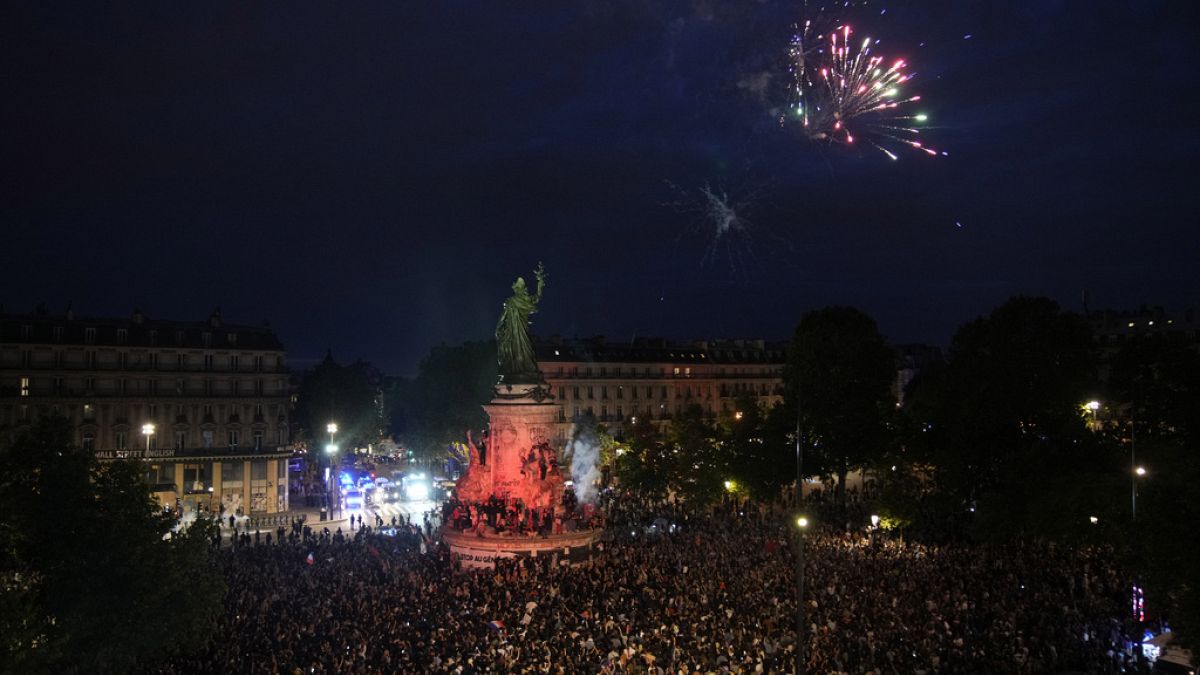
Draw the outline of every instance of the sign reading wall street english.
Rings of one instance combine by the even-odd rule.
[[[103,460],[126,459],[141,459],[170,458],[174,457],[176,452],[174,448],[167,448],[163,449],[148,449],[106,450],[96,452],[96,458]]]

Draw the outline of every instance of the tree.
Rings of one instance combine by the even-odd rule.
[[[4,663],[15,672],[124,672],[149,666],[166,657],[201,647],[214,632],[222,607],[224,581],[210,558],[211,523],[201,520],[183,533],[172,533],[174,519],[155,506],[142,479],[143,466],[133,462],[99,463],[91,452],[71,446],[71,427],[64,418],[43,418],[13,441],[0,447],[0,505],[5,521],[2,537],[0,627],[5,635]]]
[[[1112,499],[1105,497],[1115,456],[1085,430],[1079,407],[1096,390],[1095,365],[1089,326],[1081,317],[1064,311],[1050,299],[1014,297],[987,316],[961,326],[951,342],[946,367],[915,384],[906,412],[911,427],[920,430],[911,447],[921,459],[934,466],[938,495],[961,512],[975,511],[977,534],[994,537],[1037,533],[1054,536],[1080,532],[1080,525]]]
[[[778,496],[782,488],[794,480],[794,450],[791,443],[795,420],[795,414],[782,414],[783,408],[779,407],[770,411],[764,410],[753,395],[744,392],[735,399],[734,414],[723,416],[720,426],[720,441],[728,450],[730,466],[729,474],[739,486],[743,486],[757,499],[770,500]]]
[[[342,446],[363,446],[379,441],[383,430],[381,379],[369,364],[360,361],[344,366],[337,363],[329,352],[322,362],[302,375],[293,420],[311,440],[323,438],[328,423],[338,424],[337,438]]]
[[[401,435],[405,445],[427,461],[441,459],[451,444],[464,441],[465,430],[481,430],[488,422],[482,406],[490,401],[498,375],[495,341],[477,342],[472,341],[456,346],[438,345],[422,360],[416,377],[406,391],[406,398],[403,403],[407,424]]]
[[[805,437],[805,473],[811,475],[810,461],[838,477],[837,501],[845,511],[845,481],[849,471],[863,467],[883,452],[888,440],[884,417],[894,405],[889,389],[895,374],[894,356],[871,318],[857,309],[845,307],[831,307],[805,314],[798,325],[789,350],[785,376],[785,409],[799,410]]]
[[[1132,565],[1144,572],[1148,606],[1164,608],[1182,644],[1196,651],[1200,644],[1200,554],[1200,539],[1180,534],[1200,520],[1200,499],[1196,487],[1200,482],[1200,370],[1200,355],[1195,344],[1178,335],[1157,335],[1125,343],[1111,362],[1110,407],[1125,411],[1129,425],[1116,430],[1122,442],[1121,493],[1128,493],[1130,486],[1128,444],[1136,440],[1136,461],[1148,467],[1148,474],[1141,481],[1137,507],[1137,525],[1133,526],[1131,513],[1121,514],[1131,527],[1121,541],[1132,542]],[[1129,500],[1121,499],[1119,503],[1130,507]]]
[[[664,430],[650,421],[641,419],[627,429],[628,450],[616,459],[617,473],[623,487],[653,499],[662,498],[670,494],[702,506],[719,498],[726,480],[730,479],[730,456],[727,448],[717,442],[715,429],[704,419],[703,410],[697,405],[692,405],[674,417]]]

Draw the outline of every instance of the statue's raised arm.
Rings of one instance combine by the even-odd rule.
[[[537,304],[541,298],[546,276],[543,267],[540,262],[535,272],[537,283],[536,295],[531,295],[523,277],[519,277],[512,286],[513,294],[505,302],[496,330],[498,364],[502,382],[506,384],[541,384],[542,378],[537,366],[532,344],[528,330],[530,316],[537,311]]]

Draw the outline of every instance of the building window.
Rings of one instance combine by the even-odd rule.
[[[287,428],[282,426],[277,429],[277,444],[282,446],[287,444]]]
[[[608,397],[608,391],[607,386],[602,386],[601,389],[601,398],[603,399],[607,399]]]
[[[563,400],[565,397],[565,388],[561,386],[559,386],[557,390],[558,392],[557,396],[559,400]]]
[[[674,376],[679,376],[682,370],[678,367],[674,367],[673,372]]]
[[[586,367],[585,370],[585,376],[587,377],[591,377],[592,375],[592,368],[590,367]]]
[[[20,377],[20,396],[24,397],[28,397],[30,394],[30,378],[26,377]]]
[[[56,395],[62,393],[63,378],[59,377],[53,377],[53,390]]]
[[[606,405],[602,405],[601,408],[601,419],[603,420],[607,420],[608,414],[608,409]]]
[[[89,404],[83,404],[83,419],[89,421],[94,420],[95,416],[95,410],[93,405]]]
[[[150,346],[157,346],[158,334],[157,330],[150,330],[148,335],[149,341]]]
[[[230,357],[230,370],[235,371],[239,371],[239,357],[235,355]]]
[[[182,450],[186,447],[187,441],[187,431],[181,430],[175,431],[175,450]]]
[[[177,363],[177,370],[181,371],[185,370],[186,364],[186,356],[183,354],[178,354],[176,359]]]
[[[227,333],[227,340],[228,344],[233,345],[237,344],[237,333]]]
[[[616,398],[619,399],[623,399],[623,386],[618,386],[616,389]]]
[[[207,371],[211,371],[213,368],[213,357],[210,353],[204,356],[204,369]]]
[[[206,331],[202,333],[202,343],[204,347],[211,347],[211,333]]]
[[[147,363],[150,369],[157,369],[157,353],[149,353],[147,356]]]
[[[85,344],[94,344],[96,340],[96,328],[92,327],[86,327],[84,333]]]
[[[122,345],[127,343],[128,335],[128,329],[117,329],[116,334],[117,343]]]
[[[263,445],[263,432],[257,429],[253,434],[254,445],[254,449],[257,451],[261,450]]]
[[[204,430],[201,432],[202,438],[202,444],[204,448],[212,448],[214,441],[214,432],[211,430]]]
[[[637,399],[638,397],[638,387],[636,386],[632,386],[631,389],[631,398],[633,399]]]
[[[231,448],[234,447],[238,447],[240,439],[238,430],[228,430],[228,444]]]
[[[182,395],[186,389],[185,384],[185,380],[182,378],[176,378],[176,394]]]
[[[601,377],[605,377],[607,375],[607,371],[606,367],[600,367],[599,372],[599,373]]]
[[[572,397],[576,400],[580,399],[579,387],[577,386],[573,386],[572,391]]]
[[[30,325],[21,325],[21,336],[22,340],[29,340],[31,336],[32,328]]]
[[[94,451],[95,447],[95,438],[94,434],[90,433],[84,433],[82,437],[82,448],[86,451]]]
[[[580,406],[576,405],[574,406],[573,407],[573,419],[579,419],[580,417]]]
[[[175,336],[177,345],[181,347],[184,343],[184,331],[178,329]]]
[[[667,397],[667,388],[666,386],[662,386],[660,390],[660,398],[662,399],[666,399]]]
[[[254,367],[256,372],[262,372],[263,368],[263,356],[254,356]]]
[[[60,326],[58,326],[53,328],[53,337],[55,342],[62,342],[63,336],[63,328]]]
[[[624,418],[623,410],[623,406],[617,406],[616,409],[616,416],[619,420]]]
[[[127,449],[128,437],[128,433],[124,431],[115,432],[115,442],[117,450],[123,450]]]

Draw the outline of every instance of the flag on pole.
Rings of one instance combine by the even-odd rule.
[[[315,559],[313,553],[309,552],[306,558],[306,562],[308,565],[312,565],[315,563]]]

